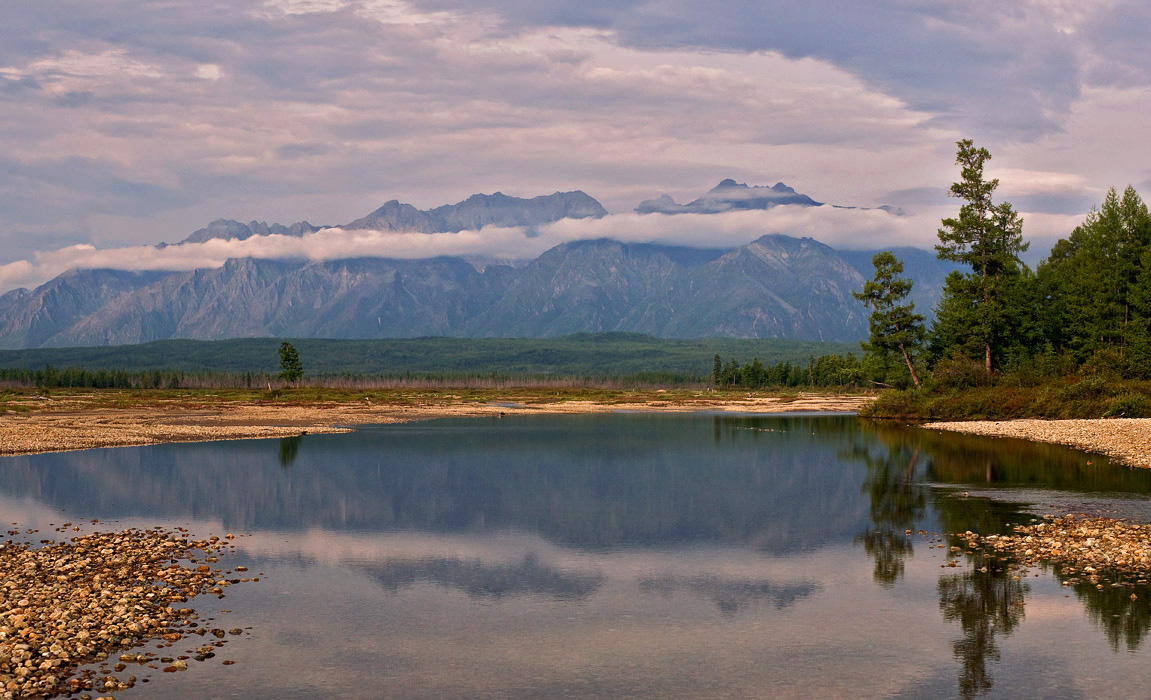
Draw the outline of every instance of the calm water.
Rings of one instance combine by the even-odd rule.
[[[863,424],[843,416],[749,417],[635,414],[454,420],[363,429],[353,434],[99,450],[0,459],[0,519],[52,532],[48,524],[98,518],[118,526],[183,525],[199,534],[241,532],[239,554],[224,560],[265,574],[261,582],[232,587],[225,599],[196,599],[200,613],[253,632],[229,644],[225,655],[237,665],[197,664],[186,674],[154,674],[151,683],[117,695],[124,698],[233,697],[477,698],[1116,697],[1143,695],[1151,683],[1146,637],[1151,624],[1151,591],[1067,587],[1049,570],[1022,577],[977,573],[967,560],[946,569],[947,552],[903,531],[991,533],[1043,513],[1106,509],[1151,520],[1151,471],[1133,471],[1069,449]]]

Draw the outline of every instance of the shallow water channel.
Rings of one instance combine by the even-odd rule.
[[[1003,532],[1042,513],[1101,512],[1151,521],[1151,470],[1129,470],[1106,459],[1059,447],[868,424],[849,416],[666,414],[608,414],[445,420],[361,429],[352,434],[111,449],[0,458],[0,519],[54,534],[49,522],[102,520],[98,528],[185,526],[197,534],[237,533],[238,552],[221,563],[263,573],[261,582],[232,586],[224,599],[196,598],[190,605],[222,626],[252,628],[226,647],[231,666],[205,662],[116,695],[122,698],[439,698],[1133,697],[1151,688],[1151,590],[1062,585],[1057,570],[982,574],[949,547],[963,542],[915,533]]]

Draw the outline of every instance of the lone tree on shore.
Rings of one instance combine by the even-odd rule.
[[[903,263],[888,250],[876,254],[872,260],[875,270],[875,279],[866,282],[862,291],[852,295],[872,310],[869,319],[869,341],[860,345],[866,353],[883,361],[893,352],[897,351],[901,354],[916,388],[921,386],[913,361],[924,339],[924,317],[914,313],[914,302],[903,303],[910,292],[913,284],[912,280],[900,277],[903,272]]]
[[[280,346],[279,351],[281,371],[278,378],[293,384],[302,378],[304,372],[303,367],[296,348],[289,341],[283,341]]]
[[[985,371],[991,374],[993,351],[1008,330],[1003,327],[1007,311],[1005,299],[1009,291],[1009,280],[1019,275],[1024,267],[1018,256],[1030,246],[1022,241],[1022,220],[1009,203],[993,204],[992,196],[999,183],[998,179],[984,180],[984,163],[992,157],[986,148],[976,148],[969,138],[957,142],[956,163],[961,166],[960,180],[951,185],[949,196],[964,200],[957,217],[943,219],[938,233],[939,243],[936,248],[939,259],[963,264],[972,268],[968,274],[954,273],[948,276],[940,306],[942,317],[948,309],[960,309],[970,323],[965,332],[983,351]]]

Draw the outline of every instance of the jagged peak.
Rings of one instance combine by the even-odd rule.
[[[711,191],[713,192],[732,189],[750,189],[749,185],[735,181],[734,179],[729,178],[725,178],[715,187]]]

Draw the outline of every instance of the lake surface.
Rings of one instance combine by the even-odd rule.
[[[449,420],[361,429],[353,434],[107,449],[0,459],[0,519],[52,534],[51,522],[101,520],[99,527],[184,526],[199,535],[237,533],[238,552],[221,563],[247,565],[262,581],[230,587],[225,599],[196,598],[191,606],[227,627],[252,627],[221,654],[237,664],[197,663],[186,673],[160,674],[118,698],[500,698],[1141,697],[1151,685],[1146,637],[1151,626],[1151,591],[1063,585],[1057,572],[982,573],[949,547],[963,542],[915,533],[1004,532],[1043,513],[1106,511],[1151,520],[1151,470],[1133,470],[1066,448],[861,423],[853,417],[612,414]]]

